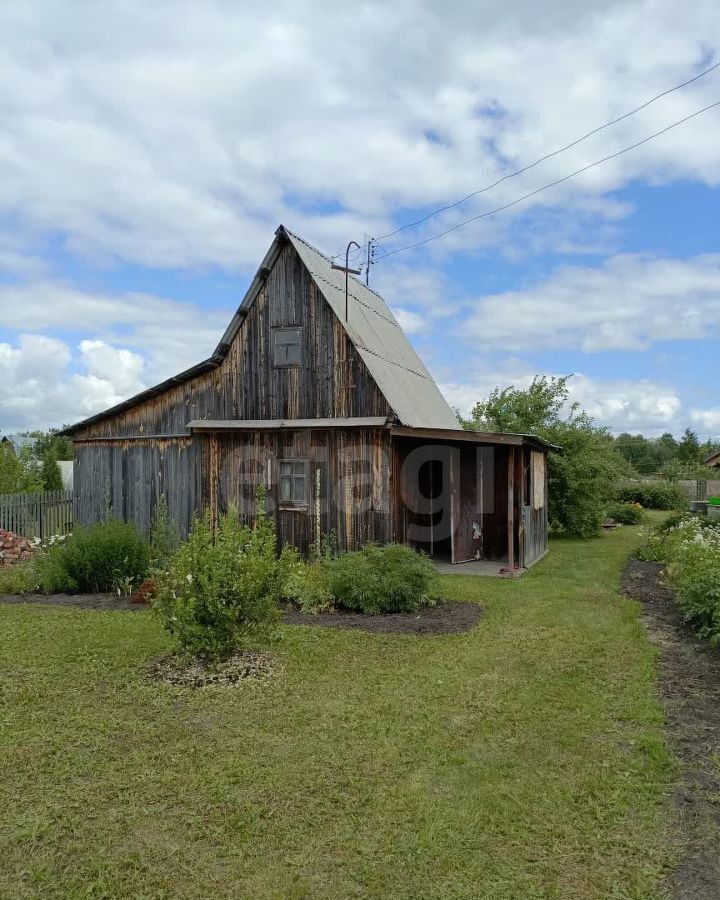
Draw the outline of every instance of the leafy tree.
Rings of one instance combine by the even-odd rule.
[[[51,429],[47,432],[39,431],[30,432],[29,436],[34,438],[34,452],[38,459],[43,459],[50,453],[54,454],[56,460],[68,461],[73,459],[73,447],[71,439],[58,434],[59,429]]]
[[[496,388],[487,399],[476,404],[465,427],[474,430],[492,430],[534,434],[563,449],[561,453],[551,452],[548,457],[549,493],[549,516],[551,526],[582,537],[590,537],[598,534],[608,506],[612,501],[621,478],[629,473],[628,464],[615,447],[615,442],[607,430],[595,425],[591,417],[575,403],[569,404],[568,376],[559,378],[535,377],[529,389],[523,390],[512,386],[502,390]]]
[[[23,448],[20,453],[16,454],[12,446],[6,443],[0,443],[0,493],[10,493],[29,492],[41,490],[43,486],[40,469],[29,448]]]

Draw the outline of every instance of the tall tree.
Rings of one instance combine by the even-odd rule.
[[[522,390],[514,386],[504,389],[496,388],[488,398],[476,404],[464,426],[469,429],[532,433],[563,449],[559,453],[551,452],[548,457],[549,493],[549,515],[551,525],[581,537],[590,537],[598,534],[608,506],[613,499],[619,481],[629,470],[628,464],[615,447],[614,440],[606,429],[596,426],[591,417],[575,403],[569,403],[568,377],[543,377],[535,377],[529,389]]]
[[[687,464],[700,464],[702,455],[697,434],[687,427],[678,446],[678,459]]]
[[[62,474],[56,457],[54,451],[48,450],[42,460],[41,471],[41,476],[43,484],[43,489],[47,491],[59,491],[63,490]]]
[[[70,438],[58,434],[59,429],[51,429],[47,432],[39,431],[30,432],[29,436],[34,438],[34,451],[39,460],[43,460],[48,453],[54,454],[56,460],[73,460],[73,446]]]

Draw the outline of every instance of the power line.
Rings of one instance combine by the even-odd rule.
[[[571,142],[545,155],[531,163],[515,171],[504,176],[492,183],[467,195],[454,203],[442,207],[415,221],[403,225],[386,235],[380,236],[377,240],[382,241],[390,238],[404,230],[419,225],[440,214],[456,207],[470,199],[491,190],[505,181],[528,171],[545,161],[573,148],[587,139],[641,111],[660,99],[697,81],[716,69],[720,67],[720,61],[695,76],[656,95],[635,108],[620,116],[597,127]]]
[[[645,144],[679,126],[712,109],[720,106],[720,99],[675,122],[639,141],[631,145],[584,166],[565,176],[544,185],[516,199],[496,208],[469,218],[436,234],[408,245],[390,250],[383,254],[376,257],[376,263],[390,256],[428,243],[443,237],[473,222],[493,215],[510,208],[542,192],[565,182],[593,168],[618,157]]]

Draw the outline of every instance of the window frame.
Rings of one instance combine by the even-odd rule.
[[[272,346],[271,347],[273,368],[297,368],[303,366],[302,326],[288,325],[273,326],[271,333]],[[299,358],[297,362],[279,362],[277,359],[277,338],[280,332],[294,332],[297,336],[298,340],[297,345],[294,344],[284,345],[289,347],[293,347],[297,346]]]
[[[305,458],[290,457],[277,460],[277,474],[278,508],[290,510],[307,510],[309,506],[308,488],[309,484],[309,460]],[[289,478],[291,483],[291,500],[282,500],[282,482],[284,478]],[[304,499],[300,501],[294,498],[295,480],[303,478],[303,495]],[[291,470],[289,474],[283,475],[282,470],[283,465],[291,465]],[[302,466],[302,472],[296,472],[296,466]]]

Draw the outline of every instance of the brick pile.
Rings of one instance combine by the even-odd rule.
[[[14,533],[0,528],[0,566],[10,565],[29,558],[35,550],[29,540]]]

